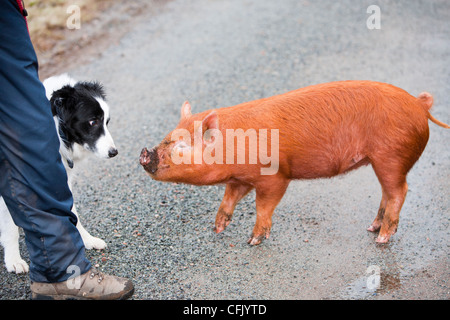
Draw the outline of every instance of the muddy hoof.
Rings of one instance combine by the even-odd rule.
[[[380,244],[384,244],[388,242],[390,237],[391,236],[387,235],[383,236],[379,235],[376,240],[376,242]]]

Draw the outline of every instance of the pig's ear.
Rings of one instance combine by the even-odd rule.
[[[214,111],[212,111],[203,119],[202,124],[203,128],[205,131],[211,129],[219,129],[218,117],[216,112]]]
[[[202,124],[202,129],[204,133],[203,140],[204,144],[210,145],[214,144],[216,140],[215,135],[211,130],[218,130],[219,128],[218,117],[216,112],[214,110],[210,113],[203,119]]]
[[[181,111],[181,119],[186,119],[190,117],[191,117],[191,106],[189,102],[187,101],[185,101],[182,106]]]

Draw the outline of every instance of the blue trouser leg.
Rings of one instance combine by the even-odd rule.
[[[37,59],[29,37],[26,24],[14,0],[0,0],[0,193],[3,197],[15,223],[24,230],[26,242],[31,262],[30,267],[30,280],[37,282],[55,282],[64,281],[73,274],[66,271],[69,266],[76,265],[81,273],[87,272],[91,266],[85,255],[83,242],[76,227],[77,218],[71,211],[73,203],[72,196],[67,183],[67,176],[59,152],[59,143],[49,103],[45,95],[45,90],[38,77]]]

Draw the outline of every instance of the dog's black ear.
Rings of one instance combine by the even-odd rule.
[[[106,97],[103,86],[100,82],[94,81],[90,81],[88,82],[78,82],[75,86],[75,88],[83,88],[83,89],[88,91],[94,96],[100,97],[105,101]]]
[[[68,84],[60,89],[53,92],[50,100],[51,108],[53,116],[57,117],[59,123],[58,128],[58,133],[66,149],[71,150],[72,146],[68,139],[69,134],[69,128],[67,127],[67,123],[69,116],[70,112],[68,112],[73,104],[73,98],[75,93],[75,89]],[[64,155],[64,159],[65,158],[70,168],[73,168],[73,161],[68,155]]]
[[[51,104],[51,108],[53,116],[57,115],[62,116],[63,109],[65,108],[73,96],[74,96],[75,90],[74,88],[68,85],[66,85],[60,89],[53,92],[50,101]]]

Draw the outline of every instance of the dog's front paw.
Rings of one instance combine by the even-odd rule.
[[[107,246],[106,242],[99,238],[90,236],[88,239],[83,238],[83,241],[86,249],[105,249]]]
[[[5,261],[6,267],[8,272],[10,272],[18,274],[22,273],[26,273],[29,271],[29,267],[27,263],[22,259],[20,258],[16,258],[18,259],[12,259]]]

